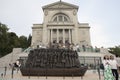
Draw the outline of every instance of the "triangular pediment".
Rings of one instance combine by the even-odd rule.
[[[67,9],[65,8],[70,9],[78,9],[79,7],[75,5],[71,4],[61,1],[57,2],[54,3],[50,4],[49,4],[45,6],[43,6],[43,10],[46,9],[56,9],[60,8]]]

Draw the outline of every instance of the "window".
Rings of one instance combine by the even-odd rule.
[[[54,15],[52,19],[53,22],[69,22],[70,20],[70,18],[66,15],[62,13],[60,13],[55,15]]]
[[[56,22],[57,22],[57,17],[55,17],[53,21]]]
[[[60,15],[58,18],[60,22],[63,21],[63,16]]]
[[[65,17],[64,16],[64,21],[67,22],[69,20]]]

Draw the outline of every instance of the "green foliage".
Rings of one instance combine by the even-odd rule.
[[[5,24],[0,23],[0,56],[7,54],[3,51],[5,51],[9,48],[6,48],[8,43],[7,39],[8,41],[7,34],[8,29],[9,30]]]
[[[116,47],[109,48],[109,52],[116,55],[118,57],[119,56],[120,58],[120,46],[114,46]]]
[[[23,36],[20,36],[19,39],[20,44],[21,42],[20,46],[23,48],[27,48],[28,47],[27,44],[27,37]]]
[[[28,44],[26,45],[29,46],[31,45],[32,36],[30,34],[27,41]]]
[[[6,28],[8,27],[4,24],[0,23],[0,57],[5,55],[13,51],[11,50],[14,48],[20,48],[18,47],[23,48],[24,48],[24,49],[30,46],[31,44],[31,38],[32,38],[30,34],[28,38],[24,36],[17,37],[19,36],[15,35],[17,34],[13,32],[8,32],[9,28]]]
[[[20,44],[18,40],[19,40],[18,36],[13,32],[9,32],[11,33],[8,33],[8,44],[9,42],[8,46],[9,44],[12,48],[16,47],[19,47],[19,43]]]

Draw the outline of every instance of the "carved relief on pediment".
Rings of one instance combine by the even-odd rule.
[[[74,8],[72,7],[67,5],[61,4],[57,4],[49,7],[50,8]]]
[[[50,4],[42,7],[44,8],[42,9],[51,9],[49,8],[53,9],[54,7],[54,9],[61,8],[68,8],[72,9],[70,8],[74,9],[72,8],[78,9],[78,6],[71,4],[63,2],[58,2]]]
[[[73,12],[73,15],[76,15],[77,13],[75,9]]]
[[[48,14],[48,11],[47,10],[44,12],[45,16],[49,15]]]

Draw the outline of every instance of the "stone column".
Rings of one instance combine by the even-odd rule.
[[[57,43],[59,43],[59,29],[57,29]]]
[[[65,29],[63,29],[63,43],[65,43]]]
[[[51,33],[50,39],[51,37],[51,44],[53,41],[53,36],[52,38],[53,30],[51,28],[51,32],[50,35]]]
[[[70,30],[71,34],[71,43],[73,43],[73,29]]]
[[[69,29],[69,43],[71,43],[71,29]]]
[[[50,34],[50,29],[48,29],[48,43],[50,43],[50,37],[51,39]]]

